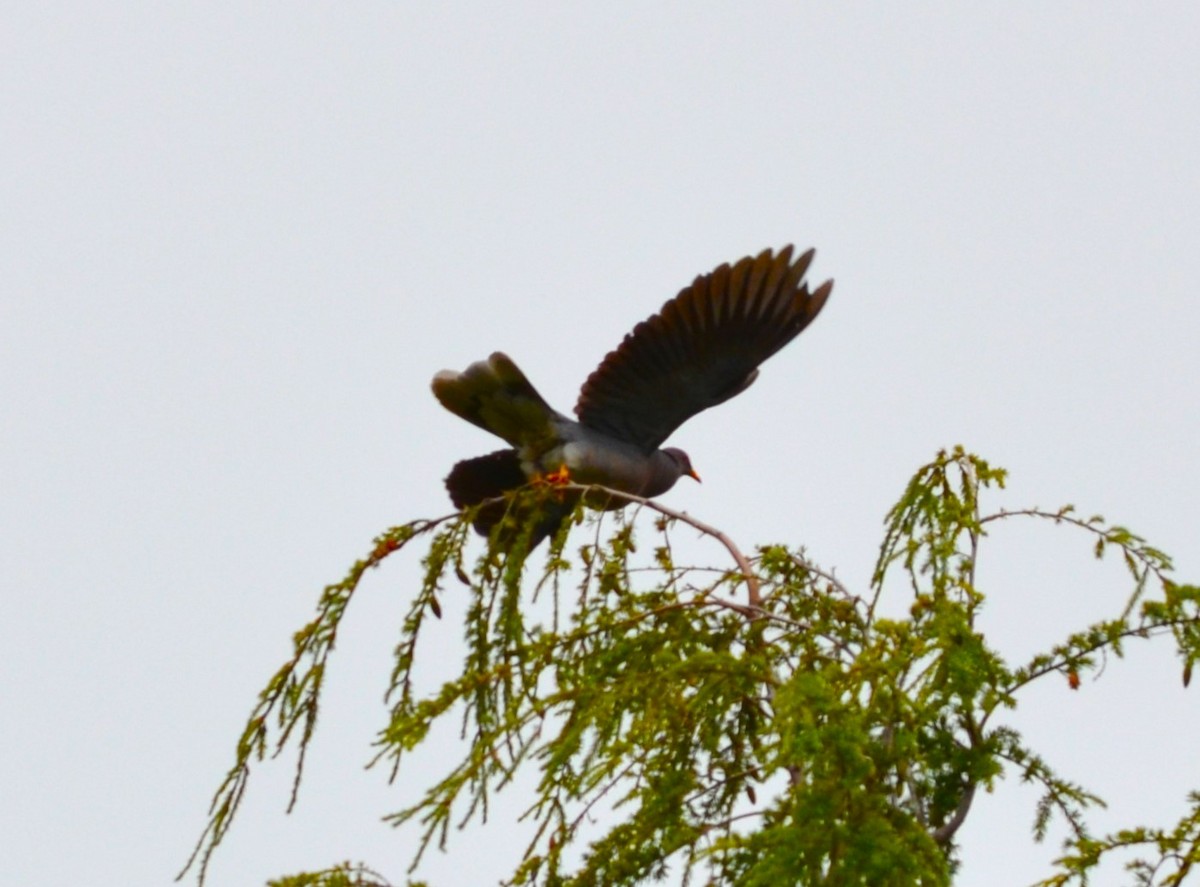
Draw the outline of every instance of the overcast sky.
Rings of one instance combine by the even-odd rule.
[[[584,377],[629,328],[715,264],[790,242],[819,249],[811,276],[838,282],[823,315],[740,398],[683,426],[671,443],[687,448],[705,484],[680,484],[665,500],[723,528],[742,544],[794,543],[859,589],[870,575],[884,514],[918,465],[958,442],[1012,471],[1010,489],[987,500],[993,508],[1072,503],[1130,526],[1176,557],[1180,581],[1200,581],[1200,482],[1195,471],[1200,327],[1200,7],[1185,3],[623,4],[128,4],[10,4],[0,40],[2,238],[0,525],[5,650],[0,659],[0,826],[5,884],[166,885],[187,856],[258,689],[289,654],[291,633],[310,617],[318,596],[387,526],[448,510],[441,480],[455,459],[490,451],[498,442],[441,409],[427,388],[431,375],[505,349],[554,405],[568,410]],[[297,812],[285,817],[290,760],[257,767],[243,812],[210,870],[218,887],[361,858],[399,883],[417,835],[379,822],[414,797],[428,768],[387,787],[384,773],[362,770],[387,713],[381,701],[402,612],[414,589],[415,551],[370,574],[347,616]],[[1054,764],[1113,804],[1098,827],[1173,823],[1200,782],[1200,687],[1184,692],[1168,645],[1138,646],[1077,692],[1046,680],[1006,719]],[[1088,540],[1050,526],[996,527],[981,560],[985,632],[1014,663],[1120,608],[1126,590],[1118,563],[1094,564]],[[1063,833],[1036,847],[1029,837],[1036,795],[1011,779],[978,801],[964,830],[961,885],[1023,884],[1044,876]],[[493,883],[514,862],[512,830],[502,820],[432,855],[420,874],[441,885]],[[446,657],[457,657],[457,626],[445,625]]]

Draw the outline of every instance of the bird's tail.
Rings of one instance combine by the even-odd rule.
[[[456,463],[444,483],[455,506],[461,508],[483,504],[476,514],[473,525],[481,535],[490,535],[495,527],[511,517],[510,525],[501,529],[503,536],[510,538],[529,526],[529,549],[555,533],[562,521],[572,511],[573,503],[543,496],[518,504],[509,494],[525,485],[527,479],[521,467],[518,454],[513,450],[502,450]]]
[[[446,369],[435,376],[432,383],[433,392],[443,406],[460,417],[502,438],[517,448],[539,439],[546,439],[553,433],[552,424],[558,415],[537,392],[514,362],[503,353],[495,352],[485,361],[474,362],[462,374]]]

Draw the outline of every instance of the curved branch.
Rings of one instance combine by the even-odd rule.
[[[1120,547],[1162,581],[1168,581],[1163,573],[1173,568],[1168,558],[1161,553],[1140,545],[1144,540],[1122,527],[1102,525],[1099,518],[1087,520],[1075,516],[1070,513],[1070,505],[1056,513],[1037,508],[1029,508],[1013,510],[1002,510],[979,519],[978,523],[982,525],[992,521],[1010,517],[1029,516],[1051,520],[1057,523],[1065,522],[1089,532],[1100,538],[1106,544]],[[1128,534],[1123,538],[1115,537],[1114,534]]]
[[[722,544],[735,562],[747,586],[748,605],[756,611],[762,608],[761,589],[759,579],[752,569],[749,561],[732,540],[722,531],[685,513],[665,506],[655,500],[633,494],[623,492],[599,485],[585,485],[568,483],[561,485],[562,489],[574,490],[582,493],[593,492],[605,493],[615,499],[638,504],[658,512],[666,517],[682,522],[713,538]]]
[[[938,844],[947,844],[965,821],[971,807],[976,790],[976,782],[971,782],[967,788],[951,819],[932,832],[931,836]]]

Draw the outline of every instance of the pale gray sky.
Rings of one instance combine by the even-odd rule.
[[[441,410],[428,391],[429,377],[504,348],[561,410],[606,350],[701,271],[772,245],[817,246],[813,277],[838,281],[828,309],[743,397],[686,425],[671,442],[687,448],[706,483],[680,485],[666,500],[724,528],[742,543],[793,542],[853,584],[868,578],[884,514],[914,470],[940,448],[960,442],[1013,472],[995,507],[1073,503],[1127,524],[1176,556],[1181,581],[1200,578],[1200,482],[1196,477],[1200,239],[1200,8],[1190,4],[1078,3],[835,4],[458,4],[25,4],[7,10],[0,44],[2,237],[0,554],[6,649],[0,660],[0,819],[6,884],[166,885],[186,857],[257,691],[283,659],[320,593],[386,526],[448,509],[440,481],[454,459],[491,450],[496,441]],[[409,555],[371,574],[347,618],[298,811],[285,818],[289,762],[259,767],[240,820],[213,862],[212,885],[242,885],[348,858],[365,859],[399,883],[416,835],[378,821],[413,798],[421,771],[392,786],[362,766],[386,714],[380,698],[415,567]],[[1166,645],[1134,653],[1078,692],[1045,681],[1008,720],[1055,764],[1114,804],[1100,826],[1171,823],[1200,781],[1200,689],[1184,692]],[[1125,589],[1118,564],[1093,565],[1087,540],[1050,527],[998,529],[984,552],[985,629],[1015,661],[1118,608]],[[979,801],[965,830],[961,885],[1021,884],[1042,877],[1061,837],[1031,845],[1034,794],[1011,781]],[[491,884],[513,859],[513,834],[502,821],[431,856],[421,874],[441,884]]]

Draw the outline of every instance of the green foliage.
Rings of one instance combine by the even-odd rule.
[[[332,868],[318,872],[296,875],[270,881],[267,887],[391,887],[390,883],[379,874],[362,865],[353,865],[347,861]],[[422,887],[424,886],[410,881],[409,887]]]
[[[1187,679],[1200,652],[1200,588],[1174,583],[1169,558],[1126,529],[1064,510],[981,513],[980,494],[1004,486],[1004,472],[957,448],[919,470],[891,512],[868,595],[859,597],[800,550],[766,545],[747,558],[719,531],[655,503],[637,500],[635,511],[656,510],[656,545],[643,554],[632,523],[617,515],[581,531],[582,507],[549,545],[536,582],[528,582],[530,513],[564,493],[537,489],[521,496],[481,554],[470,555],[469,514],[407,524],[377,538],[372,554],[322,595],[317,617],[294,637],[294,653],[261,694],[193,857],[202,876],[240,801],[251,763],[294,742],[300,748],[297,788],[340,618],[364,571],[419,537],[429,539],[424,580],[405,617],[388,694],[391,710],[374,758],[396,776],[406,759],[446,717],[459,724],[464,741],[459,762],[431,783],[416,803],[386,817],[419,833],[413,868],[430,845],[452,850],[452,831],[488,814],[490,799],[526,767],[540,779],[524,815],[530,838],[505,883],[558,885],[633,884],[666,876],[714,884],[942,885],[950,883],[956,864],[955,837],[978,791],[1010,772],[1041,787],[1033,834],[1039,841],[1057,817],[1071,835],[1048,885],[1083,883],[1109,853],[1137,848],[1148,854],[1126,865],[1142,884],[1178,884],[1200,857],[1200,794],[1177,825],[1166,829],[1134,827],[1099,839],[1088,832],[1087,817],[1100,798],[1063,778],[1000,719],[1032,682],[1061,674],[1072,684],[1130,641],[1172,636]],[[1115,549],[1132,579],[1130,598],[1120,615],[1082,629],[1023,665],[1010,665],[974,626],[985,595],[975,584],[975,565],[989,524],[1025,518],[1065,525],[1087,534],[1097,558]],[[439,598],[451,576],[469,598],[465,630],[467,653],[460,674],[438,687],[423,687],[417,671],[426,635],[444,633]],[[732,558],[733,569],[678,566],[671,540],[682,524],[707,535]],[[347,865],[272,882],[281,886],[376,884],[374,873]],[[881,596],[892,593],[901,578],[910,601],[905,619],[880,616]]]

